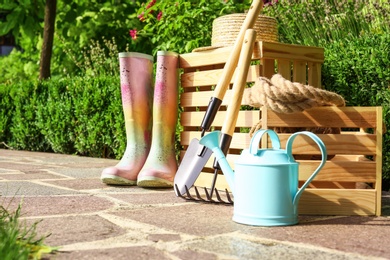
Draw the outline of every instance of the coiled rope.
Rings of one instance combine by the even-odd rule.
[[[253,107],[258,107],[265,106],[266,108],[278,113],[288,113],[301,112],[307,109],[315,107],[332,105],[342,107],[340,106],[345,106],[345,101],[343,97],[333,92],[328,91],[299,83],[290,81],[284,78],[279,74],[274,74],[270,80],[264,77],[259,77],[256,81],[254,86],[245,90],[243,97],[243,102]],[[252,127],[250,134],[257,130],[261,127],[261,120],[258,124]]]

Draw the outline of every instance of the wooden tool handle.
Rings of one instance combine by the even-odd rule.
[[[234,81],[233,88],[233,93],[230,102],[228,106],[226,117],[224,124],[222,128],[222,132],[231,136],[233,135],[238,115],[242,101],[243,94],[246,84],[247,75],[248,73],[254,46],[254,43],[256,39],[256,30],[250,29],[246,31],[241,52],[240,57],[238,64],[236,77]]]
[[[229,85],[238,62],[239,57],[245,33],[247,29],[252,29],[256,20],[262,9],[263,5],[263,0],[253,0],[236,40],[231,54],[228,59],[224,67],[222,75],[216,86],[214,93],[214,97],[222,100],[224,96]]]

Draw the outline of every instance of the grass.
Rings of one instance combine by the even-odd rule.
[[[387,0],[371,0],[367,1],[361,0],[329,0],[325,1],[321,0],[311,0],[305,1],[289,0],[285,0],[264,8],[264,13],[278,19],[280,38],[281,42],[304,45],[325,47],[330,43],[336,41],[344,41],[353,38],[359,38],[367,34],[385,34],[389,32],[390,14],[389,16],[390,4]]]
[[[15,212],[10,212],[4,206],[0,206],[0,255],[2,260],[12,260],[19,259],[17,260],[30,259],[41,259],[43,255],[55,252],[57,248],[46,246],[44,242],[45,237],[37,238],[36,228],[39,222],[39,220],[30,226],[28,226],[20,221],[21,211],[21,204],[19,204]]]

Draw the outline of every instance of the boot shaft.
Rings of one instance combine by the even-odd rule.
[[[173,124],[175,125],[177,120],[178,100],[178,54],[173,52],[165,51],[159,51],[157,54],[156,77],[155,81],[153,109],[154,124],[162,122],[167,125],[171,126]]]
[[[124,52],[119,53],[120,75],[121,93],[126,132],[127,144],[127,150],[138,150],[130,147],[135,146],[142,146],[141,151],[149,151],[152,137],[152,117],[153,95],[152,78],[153,80],[153,57],[145,54],[133,52]]]
[[[133,121],[142,127],[148,127],[150,123],[151,117],[153,94],[152,82],[153,70],[153,57],[145,54],[133,52],[124,52],[119,53],[120,75],[121,92],[123,109],[126,123]]]

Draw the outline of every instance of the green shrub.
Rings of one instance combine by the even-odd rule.
[[[14,49],[8,56],[0,56],[0,66],[1,70],[0,79],[0,83],[6,83],[10,84],[15,83],[22,81],[33,80],[37,79],[39,74],[39,67],[38,63],[39,57],[37,52],[22,52]]]
[[[75,77],[49,81],[45,83],[46,89],[45,100],[37,110],[37,124],[53,151],[64,153],[72,153],[89,156],[100,157],[112,157],[119,158],[124,151],[126,142],[125,137],[124,124],[118,77],[101,76],[96,78],[88,77]]]
[[[74,96],[79,97],[73,100],[74,106],[74,114],[77,121],[75,124],[75,132],[77,135],[75,142],[75,147],[80,154],[98,157],[111,157],[120,158],[124,153],[126,142],[126,138],[123,113],[122,108],[119,79],[118,77],[101,77],[99,78],[92,78],[85,81],[79,81],[74,83]]]
[[[149,0],[142,2],[137,14],[138,18],[141,22],[138,26],[128,28],[136,32],[136,37],[133,36],[132,46],[137,46],[141,45],[148,46],[148,54],[151,50],[153,55],[160,50],[165,50],[174,51],[178,53],[186,53],[192,51],[194,48],[211,45],[211,39],[212,23],[215,18],[226,14],[243,12],[250,7],[250,1],[246,0],[232,0],[228,1],[218,0],[211,1],[207,0],[175,0],[159,1]]]
[[[12,109],[12,107],[14,108],[9,127],[12,134],[8,142],[9,146],[18,149],[37,151],[48,151],[49,147],[45,140],[45,138],[41,133],[39,128],[36,123],[36,111],[41,102],[39,98],[41,93],[40,85],[36,82],[23,81],[11,86],[9,91],[10,97],[9,101]]]
[[[0,141],[4,146],[16,149],[39,151],[51,151],[62,153],[99,157],[120,158],[125,150],[126,143],[124,122],[118,77],[102,76],[98,77],[78,77],[59,79],[33,83],[25,82],[13,85],[0,85],[1,108],[0,119]]]
[[[385,34],[381,35],[373,34],[357,38],[348,38],[328,44],[325,50],[325,60],[322,71],[322,82],[324,87],[328,90],[341,94],[346,100],[348,106],[383,106],[384,122],[389,127],[390,125],[390,34]],[[383,166],[384,186],[387,190],[390,189],[390,132],[384,133],[383,152]]]
[[[10,91],[10,87],[5,86],[0,84],[0,142],[5,140],[9,140],[11,136],[10,126],[12,117],[13,112],[14,114],[15,107],[13,103],[11,100]]]
[[[74,135],[75,121],[73,110],[73,97],[69,90],[71,80],[66,79],[64,80],[52,80],[43,82],[39,85],[43,91],[39,97],[41,101],[36,110],[36,124],[39,128],[41,134],[45,137],[45,141],[49,144],[51,149],[55,152],[71,154],[77,152],[74,148],[75,137]]]

